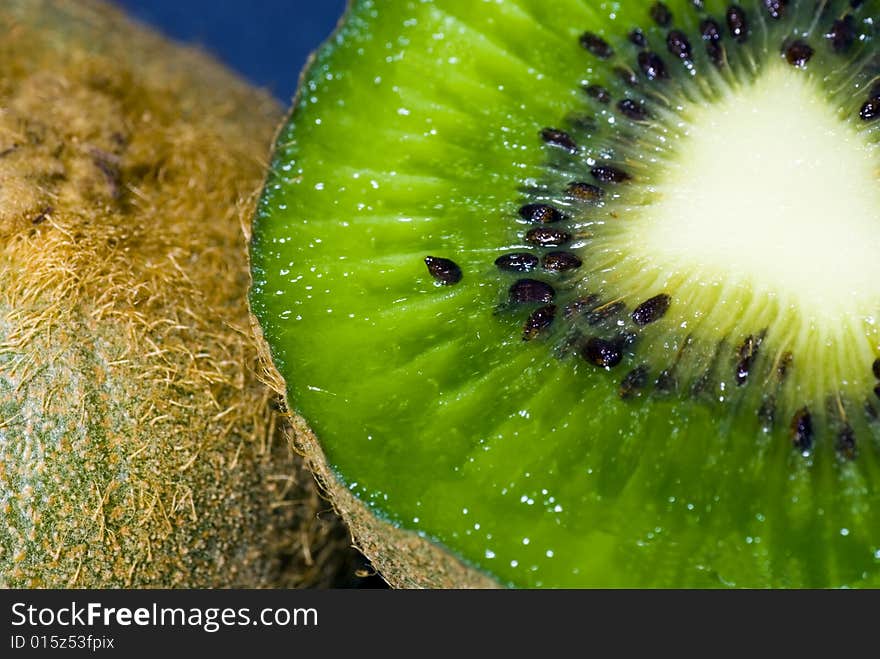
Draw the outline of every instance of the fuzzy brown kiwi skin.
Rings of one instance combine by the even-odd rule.
[[[462,561],[442,547],[415,533],[401,529],[376,515],[341,483],[329,464],[320,442],[304,418],[291,411],[296,407],[289,401],[284,378],[275,366],[270,346],[263,334],[258,319],[251,312],[251,323],[260,352],[264,381],[285,400],[292,443],[316,478],[327,499],[349,528],[355,546],[368,558],[384,580],[393,588],[464,589],[496,589],[502,586],[495,580]],[[308,74],[316,58],[317,51],[310,55],[300,75],[296,93],[285,120],[279,126],[274,143],[300,101]],[[326,43],[333,42],[352,11],[353,0],[348,0],[346,9]],[[252,241],[249,222],[245,227],[248,245]]]
[[[251,215],[271,138],[281,114],[274,100],[243,83],[205,55],[177,46],[127,19],[109,6],[90,0],[4,0],[0,5],[0,224],[0,587],[214,587],[329,586],[345,575],[353,563],[346,531],[334,521],[301,459],[290,450],[274,393],[259,380],[259,349],[249,329],[247,257],[242,227]]]

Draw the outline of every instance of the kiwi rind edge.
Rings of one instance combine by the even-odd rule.
[[[320,489],[350,530],[354,546],[366,556],[385,581],[394,588],[455,588],[490,589],[502,587],[495,580],[462,561],[440,546],[413,532],[402,529],[376,515],[341,482],[331,468],[318,439],[304,418],[293,412],[284,378],[275,365],[270,348],[249,299],[250,317],[263,369],[260,378],[284,400],[289,422],[289,441],[313,474]],[[296,93],[284,119],[278,126],[273,144],[277,144],[278,137],[289,121],[302,96],[305,83],[320,50],[335,40],[351,13],[355,0],[347,0],[345,10],[331,33],[319,49],[311,53],[299,75]],[[252,236],[251,225],[243,219],[242,224],[248,246]],[[253,268],[249,268],[251,291],[253,286]],[[252,256],[248,249],[249,266]],[[256,198],[250,205],[255,208]]]
[[[496,581],[462,561],[440,546],[413,532],[402,529],[376,515],[341,482],[331,468],[317,437],[303,418],[291,411],[291,406],[287,405],[290,422],[290,439],[296,451],[301,455],[336,512],[349,527],[355,547],[365,555],[388,584],[396,588],[414,588],[447,589],[452,588],[489,589],[502,587]],[[287,400],[286,386],[283,377],[274,365],[268,344],[264,337],[258,321],[252,313],[252,324],[257,337],[264,371],[262,377],[266,383]]]

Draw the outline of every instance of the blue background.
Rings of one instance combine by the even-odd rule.
[[[330,35],[347,2],[342,0],[116,0],[129,14],[156,27],[166,34],[178,40],[201,45],[256,84],[267,88],[286,105],[290,103],[296,88],[297,79],[309,53]]]

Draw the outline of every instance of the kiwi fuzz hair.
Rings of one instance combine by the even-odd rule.
[[[101,3],[89,1],[7,0],[0,8],[0,248],[0,583],[5,587],[210,587],[328,586],[350,567],[349,539],[285,439],[285,423],[273,392],[263,384],[245,298],[248,276],[242,227],[249,221],[271,138],[282,111],[269,96],[243,83],[204,54],[172,44]]]

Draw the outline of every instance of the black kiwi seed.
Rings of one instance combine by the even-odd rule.
[[[578,152],[578,146],[570,135],[563,131],[553,128],[545,128],[540,132],[541,137],[545,143],[563,148],[573,153]]]
[[[777,20],[781,19],[785,12],[788,1],[786,0],[763,0],[763,3],[766,8],[768,13],[772,19]]]
[[[611,99],[611,94],[607,89],[599,85],[589,85],[584,87],[584,90],[588,96],[604,104],[610,103]]]
[[[562,251],[555,251],[545,254],[542,260],[542,267],[546,270],[560,272],[573,270],[582,266],[582,260],[578,257],[570,252]]]
[[[518,214],[525,220],[545,224],[557,222],[566,218],[558,209],[546,204],[527,204],[519,208]]]
[[[666,313],[670,306],[671,302],[671,297],[666,294],[659,294],[643,302],[635,308],[631,315],[632,319],[637,325],[642,326],[652,323],[660,319]]]
[[[639,28],[635,28],[629,33],[628,37],[630,42],[635,45],[641,48],[646,48],[648,44],[647,39],[643,31]]]
[[[527,341],[533,339],[542,331],[548,328],[552,325],[556,312],[556,306],[551,304],[540,308],[534,311],[528,318],[525,323],[523,333],[523,340]]]
[[[745,10],[735,4],[728,8],[726,15],[727,23],[731,36],[739,43],[746,43],[749,31],[747,17]]]
[[[880,397],[880,384],[879,384],[875,386],[873,390],[875,394],[879,399]]]
[[[851,47],[855,40],[856,36],[855,24],[852,15],[846,15],[841,19],[835,20],[830,29],[824,36],[828,39],[835,53],[840,53],[845,52]]]
[[[604,190],[594,185],[584,182],[573,182],[568,185],[566,190],[569,197],[582,201],[588,201],[593,202],[601,200],[605,194]]]
[[[691,49],[691,45],[685,34],[678,30],[671,30],[667,37],[667,48],[671,54],[685,61],[691,60],[692,56]]]
[[[668,72],[664,62],[657,54],[650,51],[644,51],[639,53],[637,60],[640,69],[647,79],[651,81],[668,79]]]
[[[624,376],[620,383],[619,392],[620,398],[626,400],[641,395],[641,391],[647,385],[648,381],[649,369],[647,365],[639,365]]]
[[[868,122],[876,120],[880,115],[880,98],[871,98],[863,105],[860,111],[860,117],[863,121]]]
[[[584,32],[580,37],[579,41],[582,47],[600,59],[608,59],[612,57],[614,52],[610,45],[604,39],[592,32]]]
[[[844,424],[840,430],[837,437],[836,449],[841,456],[848,460],[853,460],[856,456],[856,442],[854,430],[849,424]]]
[[[517,303],[533,303],[537,302],[547,304],[553,301],[555,294],[554,288],[545,282],[531,279],[519,279],[509,288],[509,297],[512,302]]]
[[[630,69],[621,66],[617,66],[612,70],[626,86],[634,87],[638,86],[638,80],[635,73]]]
[[[581,350],[581,356],[587,361],[597,366],[610,369],[616,366],[622,361],[623,353],[620,345],[616,342],[608,341],[598,337],[590,337]]]
[[[605,183],[624,183],[632,178],[628,173],[624,171],[611,166],[603,165],[601,166],[596,166],[591,169],[591,175],[600,182]]]
[[[541,247],[558,247],[563,246],[572,240],[572,235],[566,231],[548,227],[537,227],[525,233],[525,241],[533,245]]]
[[[735,381],[738,386],[742,386],[748,378],[752,363],[752,358],[748,357],[743,358],[737,363],[735,371]]]
[[[875,377],[875,378],[880,379],[880,358],[876,358],[872,365],[872,371]]]
[[[649,117],[649,113],[642,103],[626,98],[628,99],[623,99],[618,103],[617,107],[621,114],[634,121],[646,121]]]
[[[795,413],[792,419],[790,427],[790,434],[793,446],[801,451],[807,451],[812,447],[813,439],[813,433],[812,418],[808,407],[803,407]]]
[[[496,259],[494,263],[500,270],[515,272],[527,272],[532,270],[538,266],[539,260],[537,256],[529,253],[511,253],[500,256]]]
[[[448,259],[440,257],[427,256],[424,260],[430,274],[439,282],[444,285],[451,285],[459,282],[463,276],[461,268],[455,263]]]
[[[700,31],[703,41],[718,42],[722,38],[720,25],[713,19],[708,18],[701,21],[700,26]]]
[[[706,45],[706,52],[710,59],[716,66],[720,66],[724,60],[724,49],[720,42],[722,38],[721,29],[720,25],[712,18],[701,20],[700,27],[700,33]]]
[[[661,27],[668,27],[672,20],[672,14],[668,7],[662,2],[656,2],[650,9],[650,17]]]
[[[814,52],[813,48],[803,41],[797,39],[785,49],[785,57],[789,64],[796,67],[805,68],[812,56]]]

